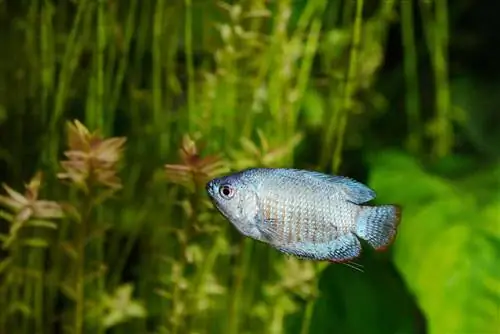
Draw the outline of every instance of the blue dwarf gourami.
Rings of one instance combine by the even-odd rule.
[[[376,250],[382,250],[389,246],[395,237],[398,225],[401,219],[401,208],[397,205],[381,205],[375,206],[366,204],[375,198],[376,194],[372,189],[357,181],[347,177],[324,174],[319,172],[287,168],[252,168],[213,179],[206,184],[206,189],[214,205],[227,220],[243,235],[268,244],[283,253],[311,260],[326,260],[332,262],[346,262],[360,256],[362,248],[360,238]]]

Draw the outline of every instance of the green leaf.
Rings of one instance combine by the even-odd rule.
[[[387,152],[374,158],[370,186],[377,191],[379,203],[397,203],[403,206],[402,220],[394,247],[396,264],[416,297],[427,318],[429,333],[493,333],[500,328],[499,304],[500,300],[500,229],[498,217],[500,206],[498,194],[499,184],[497,170],[480,171],[464,180],[459,180],[454,183],[425,173],[417,162],[406,156],[393,152]],[[490,193],[485,193],[485,189],[491,189]]]
[[[49,246],[48,242],[45,240],[37,238],[34,238],[30,239],[26,239],[22,241],[22,244],[25,246],[33,247],[38,248],[45,248]]]
[[[14,218],[15,217],[11,214],[3,210],[0,210],[0,218],[4,219],[9,222],[12,222]]]
[[[76,290],[67,283],[63,283],[60,285],[61,291],[65,296],[74,301],[78,300],[77,299],[77,294]]]
[[[21,314],[27,317],[31,316],[32,314],[32,310],[30,306],[23,302],[19,301],[16,301],[12,302],[7,311],[7,314],[14,314],[19,312]]]
[[[57,229],[57,224],[54,223],[50,221],[44,220],[40,220],[32,219],[25,224],[28,226],[41,227],[51,229]]]
[[[129,284],[124,284],[116,289],[112,296],[106,296],[103,301],[104,305],[104,313],[101,318],[102,323],[105,328],[110,328],[116,325],[127,321],[133,318],[141,318],[145,317],[147,313],[145,308],[141,302],[132,298],[133,286]]]
[[[369,261],[367,255],[361,259],[364,267],[364,272],[360,272],[341,264],[331,264],[323,271],[319,285],[321,293],[316,302],[315,309],[309,333],[319,334],[342,333],[359,333],[374,334],[403,333],[407,334],[418,333],[414,318],[416,311],[416,307],[401,279],[394,271],[391,263],[386,261]],[[299,332],[290,329],[290,334]]]
[[[307,125],[311,127],[317,127],[321,126],[323,121],[324,115],[324,102],[322,97],[318,91],[312,89],[306,90],[303,100],[303,108],[304,120]]]
[[[9,267],[12,262],[12,258],[10,257],[8,257],[0,261],[0,274],[2,274],[5,270],[9,268]]]

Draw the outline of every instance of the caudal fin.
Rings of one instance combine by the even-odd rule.
[[[396,205],[383,205],[379,206],[364,206],[357,219],[356,231],[356,235],[368,242],[371,246],[377,250],[382,250],[389,246],[395,237],[401,218],[401,208]]]

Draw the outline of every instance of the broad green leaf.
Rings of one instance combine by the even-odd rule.
[[[395,262],[427,317],[429,333],[496,333],[500,327],[500,220],[500,203],[498,193],[500,186],[497,170],[480,171],[465,180],[451,181],[427,174],[417,162],[406,156],[391,152],[379,154],[373,162],[370,186],[377,191],[379,203],[397,203],[403,206],[403,216],[395,246]]]
[[[415,322],[416,307],[401,279],[394,270],[390,262],[384,261],[370,260],[368,255],[358,260],[365,266],[363,272],[358,271],[341,264],[331,264],[323,271],[319,285],[321,292],[315,303],[315,310],[308,333],[320,334],[341,333],[357,333],[376,334],[399,333],[411,334],[419,332]],[[297,330],[290,328],[289,333],[300,333]]]

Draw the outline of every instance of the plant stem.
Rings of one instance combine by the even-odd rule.
[[[163,109],[162,97],[163,91],[163,86],[161,78],[162,60],[162,52],[163,30],[164,22],[163,18],[164,10],[164,1],[157,1],[156,3],[153,21],[153,37],[152,41],[153,61],[152,83],[153,91],[153,117],[154,123],[159,125]]]
[[[55,96],[54,109],[50,118],[49,125],[49,131],[47,131],[47,136],[50,141],[49,150],[45,151],[44,161],[48,164],[57,162],[57,158],[59,146],[59,137],[57,129],[58,122],[64,112],[64,108],[72,76],[78,64],[77,58],[78,59],[82,50],[83,43],[81,43],[78,34],[80,26],[85,19],[87,14],[88,0],[82,0],[78,2],[78,8],[71,31],[65,44],[65,48],[61,70],[57,81],[58,83]]]
[[[421,135],[420,114],[419,91],[419,84],[417,58],[417,53],[415,44],[413,14],[413,1],[409,0],[401,3],[401,10],[402,22],[401,26],[402,32],[402,41],[404,48],[404,67],[406,83],[406,111],[408,115],[409,136],[408,141],[408,146],[409,150],[418,153],[421,147]]]
[[[441,157],[448,153],[452,144],[453,135],[450,124],[450,94],[448,82],[448,70],[447,65],[448,55],[447,51],[448,45],[448,19],[447,0],[435,0],[436,10],[436,28],[434,38],[434,50],[433,61],[435,76],[435,86],[437,90],[436,103],[437,120],[436,135],[436,141],[434,150],[437,157]]]
[[[230,308],[228,320],[229,322],[228,329],[228,333],[239,333],[239,318],[241,315],[241,311],[240,307],[243,293],[244,295],[243,283],[246,276],[248,272],[248,270],[252,256],[252,241],[245,238],[243,242],[242,258],[236,272],[236,281],[234,287],[234,289],[230,303]]]
[[[93,197],[91,192],[88,193],[85,198],[82,207],[82,219],[80,223],[77,239],[77,248],[78,256],[76,286],[76,294],[77,298],[76,303],[75,328],[75,334],[79,334],[83,333],[84,327],[85,290],[85,251],[87,228],[90,221],[91,215]]]
[[[194,113],[195,102],[194,89],[195,91],[194,74],[193,54],[192,37],[192,0],[185,0],[185,41],[185,51],[187,64],[188,86],[187,88],[188,92],[188,98],[187,119],[189,123],[188,126],[188,130],[192,131],[195,123],[192,118]]]
[[[354,23],[351,49],[350,52],[349,68],[348,69],[347,78],[344,90],[342,107],[342,111],[340,115],[339,125],[337,135],[336,145],[334,150],[333,163],[333,172],[337,172],[341,164],[343,144],[344,142],[345,131],[347,124],[349,112],[351,111],[352,101],[351,101],[354,88],[353,80],[356,74],[359,49],[360,47],[362,23],[363,0],[356,0],[356,13]]]
[[[93,126],[94,128],[105,129],[109,130],[110,126],[106,127],[104,126],[106,123],[104,119],[105,114],[104,111],[104,93],[105,95],[104,86],[105,86],[104,79],[104,64],[106,41],[106,24],[105,19],[106,13],[105,9],[106,3],[104,0],[99,0],[97,10],[97,26],[96,37],[97,41],[96,58],[96,65],[95,69],[96,73],[96,87],[95,98],[96,100],[94,104],[95,109],[94,112],[95,118],[93,124],[87,124],[87,126]]]
[[[316,303],[316,299],[311,297],[307,302],[306,308],[303,321],[302,320],[301,334],[305,334],[309,333],[315,304]]]

